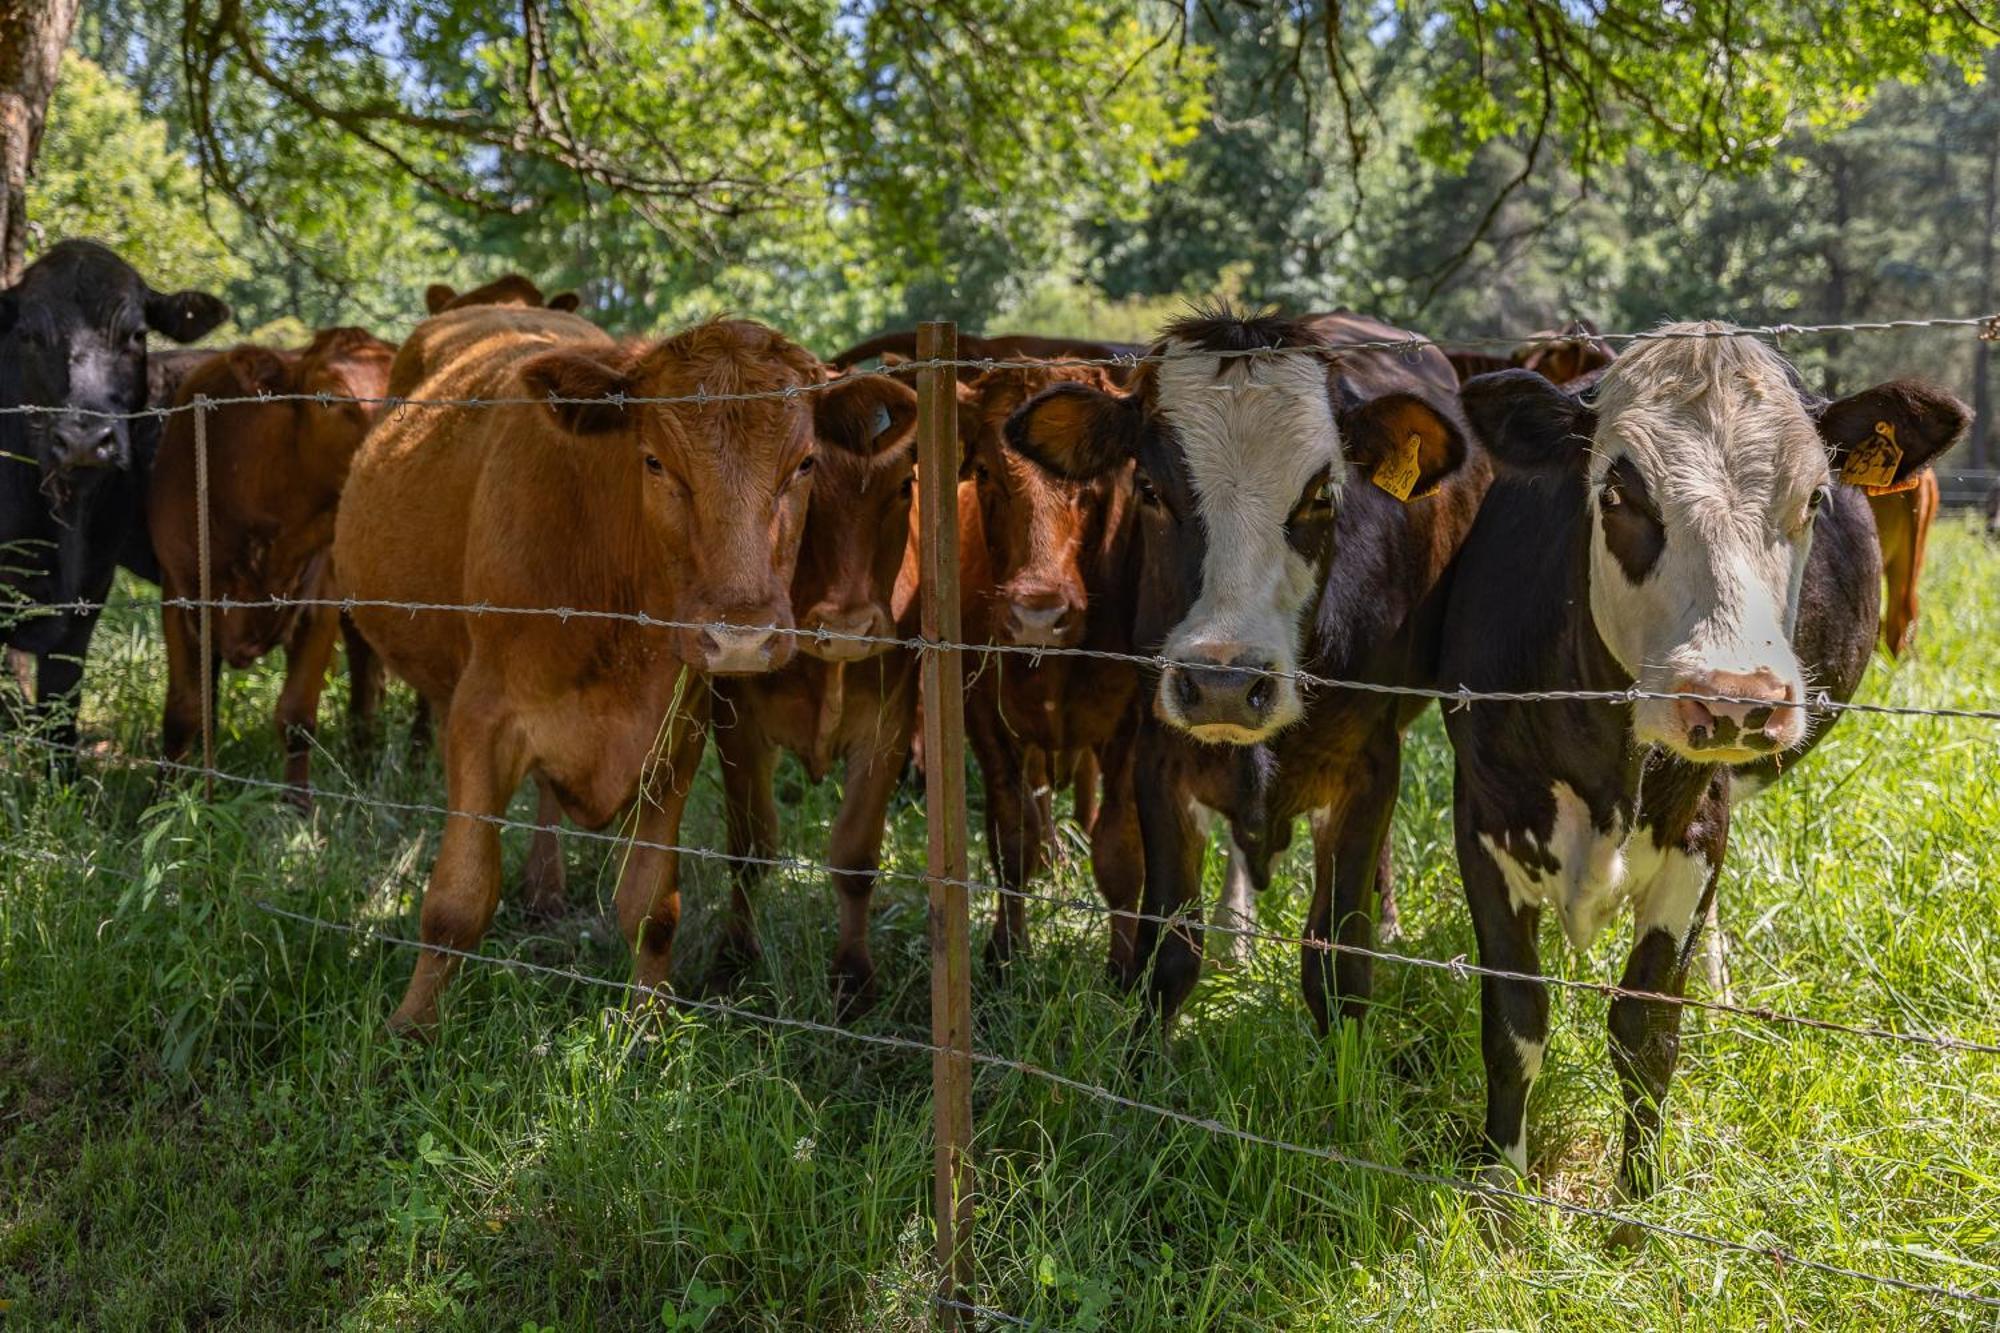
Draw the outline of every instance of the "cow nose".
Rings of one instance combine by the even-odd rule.
[[[773,668],[778,636],[774,628],[766,626],[752,627],[729,625],[715,625],[701,631],[697,639],[697,647],[702,659],[700,665],[703,671],[712,675],[740,675],[761,673]]]
[[[72,468],[115,466],[121,461],[117,432],[113,423],[102,418],[60,423],[54,432],[60,448],[61,466]]]
[[[1009,641],[1016,646],[1060,647],[1068,645],[1079,622],[1074,609],[1062,598],[1018,598],[1010,601],[1003,628]]]
[[[1795,743],[1804,725],[1797,708],[1781,706],[1797,702],[1794,689],[1774,672],[1763,668],[1750,672],[1705,672],[1686,675],[1675,683],[1671,692],[1712,696],[1721,698],[1675,700],[1675,716],[1687,745],[1693,750],[1773,752]]]
[[[1181,724],[1197,734],[1212,730],[1218,737],[1227,738],[1232,731],[1255,735],[1267,725],[1278,694],[1273,662],[1240,658],[1224,663],[1187,662],[1167,669],[1162,687],[1170,693]]]
[[[874,605],[848,606],[832,602],[822,602],[813,606],[802,619],[802,627],[807,633],[801,645],[820,659],[828,661],[850,661],[866,658],[888,645],[874,641],[887,638],[888,616]]]

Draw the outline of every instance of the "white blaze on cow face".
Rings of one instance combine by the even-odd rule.
[[[1791,644],[1815,508],[1829,481],[1829,455],[1782,360],[1750,337],[1689,337],[1650,342],[1615,364],[1601,381],[1590,469],[1590,609],[1602,642],[1643,690],[1734,696],[1750,703],[1644,700],[1635,708],[1635,738],[1700,762],[1740,762],[1799,745],[1807,731],[1803,708],[1774,706],[1803,699],[1806,683]],[[1667,330],[1692,332],[1716,326],[1684,325]]]
[[[1227,357],[1200,354],[1181,342],[1168,342],[1157,380],[1157,408],[1183,454],[1205,540],[1199,597],[1162,646],[1168,660],[1253,673],[1248,689],[1266,692],[1259,704],[1227,720],[1206,720],[1202,709],[1190,715],[1183,672],[1164,672],[1155,709],[1164,720],[1202,739],[1238,744],[1257,743],[1299,719],[1304,709],[1295,681],[1303,621],[1314,600],[1319,572],[1287,539],[1286,522],[1310,484],[1324,475],[1337,503],[1344,463],[1323,361],[1309,356]]]

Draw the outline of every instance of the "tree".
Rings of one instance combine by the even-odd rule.
[[[24,266],[27,247],[27,184],[44,132],[47,109],[78,12],[79,0],[0,0],[0,288],[16,283]]]

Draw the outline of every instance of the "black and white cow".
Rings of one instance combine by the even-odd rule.
[[[36,613],[34,607],[104,600],[119,563],[157,577],[145,520],[145,485],[159,434],[157,420],[122,417],[149,405],[148,330],[185,342],[201,337],[228,316],[220,299],[200,292],[157,293],[114,252],[93,242],[65,240],[28,267],[18,285],[0,292],[0,409],[32,407],[47,411],[0,412],[0,642],[37,659],[37,707],[51,719],[55,740],[73,741],[75,695],[98,614],[95,610]]]
[[[1464,387],[1465,412],[1501,467],[1453,573],[1439,677],[1475,691],[1624,690],[1728,696],[1732,701],[1478,703],[1445,711],[1456,758],[1455,844],[1483,965],[1537,974],[1537,927],[1546,908],[1579,950],[1629,905],[1636,932],[1621,986],[1678,996],[1724,860],[1732,797],[1787,768],[1832,722],[1799,707],[1809,688],[1845,700],[1859,684],[1878,628],[1880,559],[1870,508],[1852,481],[1901,481],[1950,446],[1966,427],[1966,408],[1941,390],[1897,380],[1828,404],[1806,396],[1787,362],[1764,344],[1708,325],[1678,325],[1614,362],[1587,394],[1567,391],[1524,369],[1477,377]],[[1548,1038],[1548,999],[1541,982],[1483,978],[1483,1053],[1489,1082],[1485,1134],[1497,1171],[1526,1171],[1525,1104]],[[1621,1191],[1635,1198],[1653,1186],[1662,1106],[1677,1056],[1681,1006],[1620,996],[1610,1007],[1611,1050],[1626,1104]]]
[[[1418,708],[1383,693],[1300,690],[1296,672],[1397,684],[1425,678],[1443,605],[1438,585],[1473,517],[1491,469],[1463,426],[1451,366],[1438,351],[1335,350],[1328,343],[1408,339],[1404,332],[1356,315],[1245,318],[1224,312],[1170,324],[1153,352],[1168,359],[1145,367],[1124,395],[1062,384],[1031,400],[1008,423],[1009,440],[1024,453],[1067,477],[1095,477],[1135,460],[1140,509],[1134,643],[1179,665],[1154,672],[1144,688],[1135,791],[1145,857],[1144,912],[1171,917],[1197,907],[1209,816],[1222,815],[1232,835],[1232,886],[1267,883],[1271,857],[1288,843],[1296,816],[1313,817],[1316,881],[1307,930],[1310,941],[1372,942],[1378,878],[1399,781],[1401,733]],[[1203,929],[1141,922],[1132,976],[1153,959],[1145,1026],[1170,1019],[1199,975]],[[1303,991],[1322,1029],[1330,1022],[1329,989],[1353,1011],[1369,987],[1368,960],[1310,945],[1303,949]]]

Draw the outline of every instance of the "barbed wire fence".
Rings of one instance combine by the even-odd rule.
[[[958,373],[1022,366],[1137,370],[1187,353],[1024,360],[957,357],[955,327],[928,323],[921,331],[917,358],[896,368],[917,380],[920,632],[916,637],[699,622],[595,607],[395,602],[340,596],[215,597],[212,586],[208,414],[221,406],[278,402],[364,405],[388,414],[421,409],[611,403],[626,408],[799,398],[832,387],[838,380],[771,391],[603,399],[350,397],[322,394],[205,397],[131,413],[74,413],[132,418],[194,414],[200,595],[49,603],[19,609],[34,614],[98,614],[109,606],[197,612],[201,645],[202,755],[200,764],[140,755],[117,755],[30,731],[10,734],[7,745],[54,761],[150,769],[162,778],[200,779],[210,801],[219,782],[242,790],[294,794],[294,784],[221,769],[215,760],[214,612],[388,609],[410,614],[624,621],[646,630],[761,629],[823,644],[836,640],[919,656],[925,753],[927,855],[923,873],[880,868],[877,876],[924,885],[929,899],[932,1032],[929,1040],[876,1033],[649,988],[568,968],[412,939],[357,922],[331,920],[258,897],[251,905],[273,919],[386,946],[610,990],[637,1004],[662,1005],[932,1058],[936,1286],[927,1299],[941,1324],[1043,1326],[979,1301],[975,1248],[972,1071],[987,1067],[1218,1137],[1482,1199],[1532,1207],[1968,1307],[2000,1310],[2000,1294],[1813,1259],[1777,1237],[1738,1238],[1687,1228],[1526,1189],[1377,1161],[1322,1146],[1298,1143],[1139,1098],[975,1045],[971,1013],[970,895],[1034,904],[1095,919],[1231,937],[1296,951],[1346,954],[1442,974],[1454,980],[1508,979],[1616,998],[1632,998],[1859,1041],[1969,1056],[2000,1055],[1995,1035],[1916,1030],[1624,987],[1596,980],[1530,974],[1244,926],[1204,922],[1195,914],[1158,914],[971,877],[967,868],[964,687],[967,661],[998,657],[1099,659],[1155,671],[1183,664],[1159,655],[965,641],[961,633],[956,512]],[[786,855],[756,856],[565,825],[549,825],[316,786],[317,800],[668,852],[678,857],[814,876],[837,874],[832,864]],[[1768,700],[1638,689],[1485,692],[1330,678],[1303,671],[1250,672],[1295,681],[1304,691],[1359,691],[1433,700],[1450,709],[1486,702],[1594,702],[1629,705],[1645,698],[1770,705]],[[1965,330],[2000,341],[2000,315],[1832,325],[1767,325],[1595,335],[1609,344],[1750,335],[1781,344],[1788,337],[1933,329]],[[1822,716],[1844,713],[2000,723],[2000,708],[1899,706],[1837,700],[1822,691],[1785,706]],[[1383,351],[1411,357],[1443,342],[1413,337],[1210,354],[1206,357],[1325,356],[1343,351]],[[10,840],[0,853],[92,874],[134,872]],[[1543,338],[1452,338],[1451,346],[1505,346],[1574,341],[1561,333]],[[69,410],[12,405],[0,415]]]

